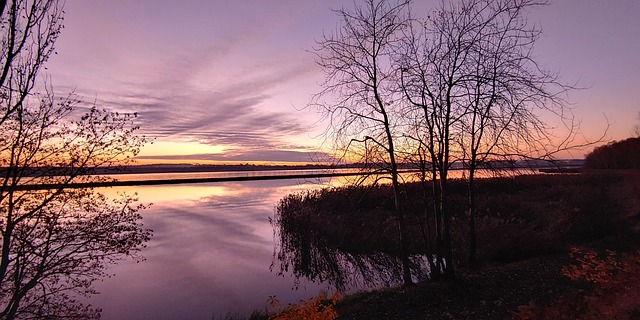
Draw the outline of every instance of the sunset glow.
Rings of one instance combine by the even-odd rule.
[[[219,154],[224,152],[225,148],[221,146],[216,146],[191,142],[154,141],[145,146],[138,155],[139,159],[136,161],[142,164],[153,163],[159,162],[154,160],[145,160],[144,157],[160,157],[169,155],[182,156],[197,154]],[[193,162],[182,160],[173,160],[165,159],[160,162],[167,163],[191,163]]]
[[[142,149],[139,163],[274,163],[310,163],[329,151],[321,136],[327,123],[318,123],[319,115],[311,108],[306,108],[312,95],[322,89],[317,84],[324,78],[310,51],[324,32],[334,30],[338,23],[336,15],[329,9],[347,5],[338,0],[309,2],[291,1],[272,2],[254,1],[230,2],[193,1],[185,2],[68,0],[66,4],[65,28],[56,45],[57,52],[48,65],[48,74],[60,96],[72,90],[89,102],[95,101],[101,107],[139,114],[141,133],[156,140]],[[636,33],[640,28],[640,1],[567,0],[554,2],[529,14],[529,19],[543,28],[544,34],[536,44],[536,53],[543,67],[559,72],[562,81],[583,89],[573,91],[566,97],[581,128],[580,140],[596,140],[609,128],[605,139],[620,140],[631,135],[640,110],[639,64],[640,40]],[[415,2],[414,13],[427,12],[440,1],[431,0]],[[565,153],[562,157],[582,157],[588,149]]]

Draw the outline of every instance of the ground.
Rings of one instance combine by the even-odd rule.
[[[567,286],[568,280],[559,272],[568,259],[563,255],[551,255],[502,265],[488,266],[478,269],[461,269],[455,280],[420,283],[410,287],[377,291],[347,297],[337,305],[339,319],[490,319],[509,319],[513,317],[513,312],[521,305],[525,305],[532,301],[546,300],[558,294]]]

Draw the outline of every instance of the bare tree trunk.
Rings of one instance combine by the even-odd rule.
[[[477,213],[476,202],[475,177],[475,164],[471,163],[469,171],[468,192],[469,219],[468,223],[469,241],[468,264],[473,267],[476,263],[477,255],[477,245],[476,222],[476,217]]]
[[[410,262],[408,254],[408,250],[407,231],[406,224],[402,207],[400,200],[399,184],[397,175],[397,171],[396,174],[392,176],[395,201],[395,205],[396,213],[398,218],[400,235],[400,253],[402,265],[403,277],[403,281],[404,285],[412,285],[413,283],[411,276]]]
[[[407,232],[404,214],[401,202],[400,187],[398,177],[398,168],[395,155],[394,139],[392,134],[388,115],[383,102],[377,91],[378,87],[374,85],[374,95],[383,118],[384,128],[387,137],[388,145],[388,152],[390,163],[390,167],[394,197],[395,210],[398,220],[399,228],[400,252],[403,274],[403,281],[404,285],[409,285],[413,284],[411,276],[410,263],[408,255],[408,249]],[[374,71],[374,83],[377,83],[376,74]]]
[[[433,168],[432,171],[434,175],[432,182],[435,216],[436,223],[435,227],[436,231],[436,248],[437,270],[437,274],[439,277],[443,273],[445,268],[444,254],[443,247],[444,249],[443,229],[444,231],[443,224],[444,226],[443,220],[441,203],[440,198],[441,196],[439,182],[440,179],[436,179],[436,172],[435,166],[432,165]]]
[[[440,185],[440,203],[443,221],[444,232],[443,233],[443,257],[445,261],[445,265],[444,276],[448,278],[453,278],[455,275],[455,265],[453,253],[452,228],[452,217],[449,211],[448,196],[448,181],[446,176],[447,174],[445,170],[440,175],[444,175],[440,180],[439,187]]]
[[[430,221],[429,206],[428,207],[429,200],[426,182],[427,170],[425,162],[421,154],[420,167],[421,180],[420,178],[422,189],[422,194],[424,206],[423,211],[423,217],[421,218],[419,213],[416,212],[416,215],[419,220],[421,233],[425,250],[425,254],[428,261],[430,273],[432,278],[439,276],[439,270],[437,265],[434,261],[434,253],[431,238],[432,225]]]

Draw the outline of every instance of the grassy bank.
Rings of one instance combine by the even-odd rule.
[[[608,250],[623,253],[636,251],[640,242],[636,234],[640,215],[640,173],[636,171],[602,172],[590,172],[577,175],[543,175],[481,180],[478,185],[478,200],[479,208],[478,235],[480,266],[468,269],[463,262],[466,255],[466,186],[461,180],[451,184],[454,219],[454,231],[458,276],[454,281],[427,281],[408,288],[385,289],[344,297],[335,307],[340,319],[510,319],[520,309],[529,310],[552,304],[578,289],[586,296],[598,286],[570,280],[562,269],[576,261],[568,256],[571,246],[578,246],[600,252]],[[394,255],[398,246],[391,191],[386,185],[372,188],[359,188],[349,187],[291,195],[279,204],[288,208],[290,223],[311,233],[313,239],[331,252],[339,251],[353,253],[385,252]],[[409,183],[404,189],[410,220],[411,253],[418,254],[425,248],[417,218],[425,206],[422,185]],[[581,299],[574,298],[572,304]]]

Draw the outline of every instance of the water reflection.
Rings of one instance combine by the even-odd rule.
[[[367,245],[342,245],[347,237],[351,236],[349,229],[341,232],[343,239],[329,239],[325,232],[319,231],[313,216],[324,216],[330,219],[330,212],[324,212],[318,208],[309,208],[297,201],[305,196],[301,194],[301,198],[295,196],[282,199],[277,207],[272,223],[276,245],[274,251],[274,259],[271,269],[283,275],[291,273],[299,281],[305,280],[320,283],[327,282],[340,291],[348,291],[356,289],[369,289],[397,285],[402,283],[402,272],[400,260],[396,253],[391,252],[371,251]],[[425,256],[420,255],[410,257],[413,280],[425,280],[428,276],[428,264]]]
[[[327,284],[318,284],[303,280],[297,290],[292,290],[294,279],[290,274],[283,277],[269,271],[273,253],[273,234],[268,218],[273,215],[275,203],[285,195],[303,189],[316,188],[317,184],[302,179],[189,185],[129,187],[106,189],[111,193],[136,191],[143,203],[154,202],[153,206],[143,212],[145,226],[154,230],[154,236],[142,254],[148,259],[141,263],[125,263],[108,270],[116,276],[105,280],[96,287],[102,293],[90,299],[90,303],[103,309],[103,319],[209,319],[233,312],[247,314],[256,309],[264,309],[266,299],[274,294],[284,305],[314,296],[322,289],[329,289]]]
[[[308,280],[318,283],[327,282],[341,292],[357,289],[368,289],[393,286],[400,284],[402,280],[401,262],[398,257],[383,252],[359,253],[351,253],[325,245],[310,233],[289,230],[281,232],[278,247],[272,269],[282,275],[292,273],[298,283],[303,280]],[[424,256],[414,256],[410,258],[412,265],[412,277],[416,282],[428,278],[428,266]]]
[[[155,231],[143,254],[148,259],[141,263],[123,263],[108,270],[114,275],[95,286],[101,294],[91,298],[90,303],[103,309],[102,319],[209,319],[233,312],[247,314],[255,309],[264,309],[267,297],[275,295],[283,305],[313,296],[323,289],[332,289],[332,285],[348,288],[377,286],[396,283],[400,277],[396,257],[380,253],[365,254],[341,251],[339,247],[326,245],[325,240],[301,226],[284,226],[275,237],[277,248],[273,273],[268,268],[274,261],[274,231],[268,219],[274,216],[275,204],[286,195],[301,190],[318,188],[329,183],[336,186],[351,182],[355,177],[343,177],[336,179],[303,179],[121,187],[101,189],[105,194],[138,193],[141,203],[154,203],[150,208],[141,212],[145,226]],[[414,257],[414,263],[423,264],[421,257]],[[427,270],[423,267],[413,270]],[[277,274],[281,270],[284,277]]]

